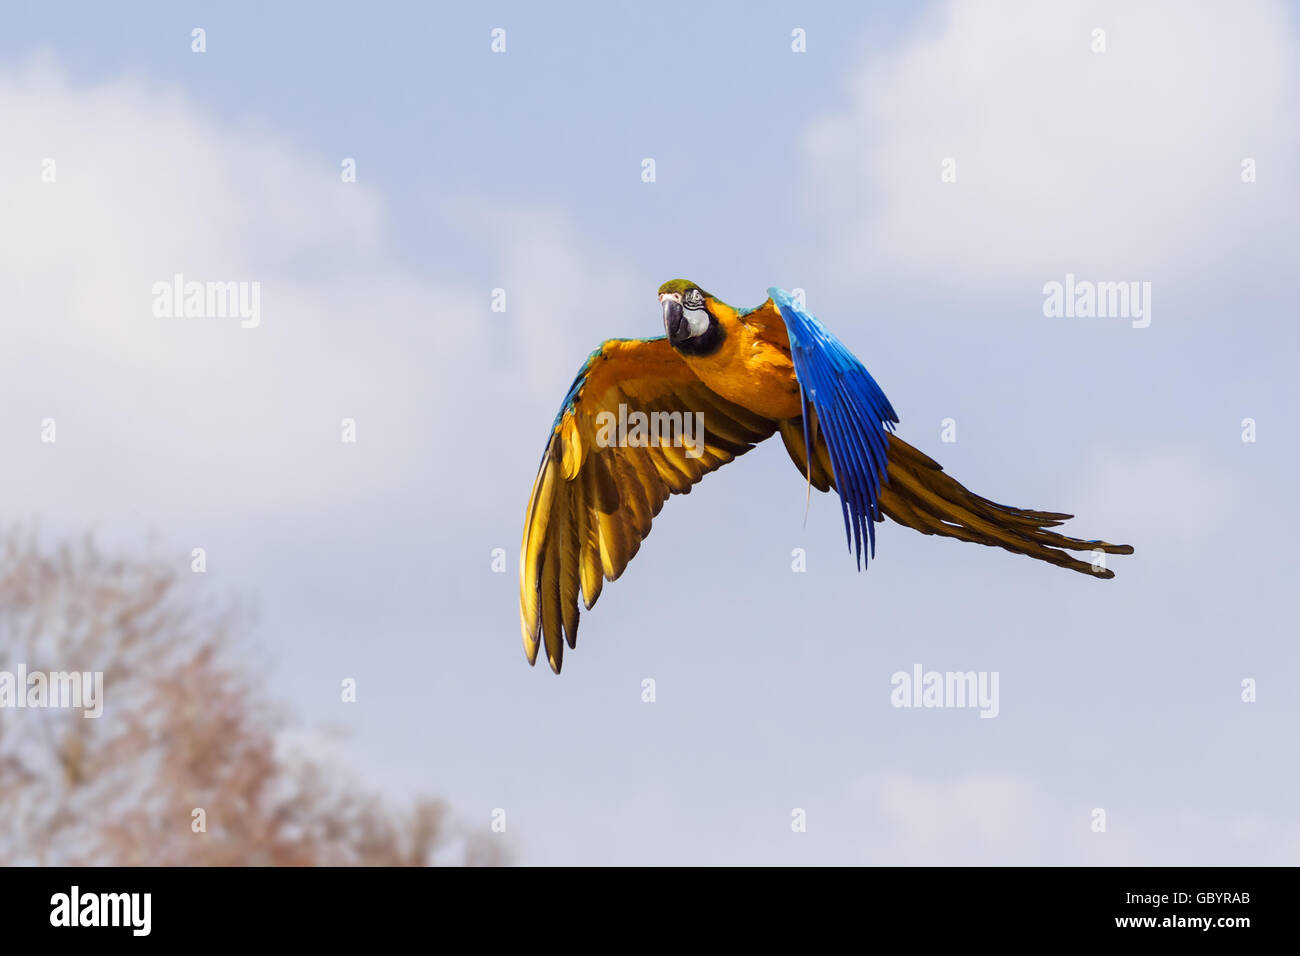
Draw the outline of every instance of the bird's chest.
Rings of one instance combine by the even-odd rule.
[[[798,386],[788,349],[762,335],[760,330],[739,325],[730,329],[721,347],[711,355],[688,360],[694,372],[709,388],[730,401],[766,417],[777,420],[798,417],[801,413]]]

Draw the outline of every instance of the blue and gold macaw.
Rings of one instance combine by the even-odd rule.
[[[576,647],[579,593],[590,611],[606,580],[617,580],[635,555],[669,494],[688,493],[695,482],[777,432],[806,481],[821,491],[838,490],[850,550],[861,569],[874,553],[874,524],[886,516],[917,531],[991,545],[1098,577],[1111,578],[1114,572],[1072,556],[1068,550],[1131,554],[1132,546],[1071,538],[1051,530],[1071,515],[1006,507],[974,494],[943,472],[942,467],[892,433],[898,418],[886,396],[861,363],[815,318],[779,288],[768,289],[768,299],[756,309],[738,311],[687,280],[676,279],[659,288],[666,337],[607,340],[588,357],[569,390],[554,421],[528,505],[522,542],[520,594],[522,638],[530,665],[543,643],[552,671],[560,673],[565,642]],[[665,423],[700,421],[704,435],[693,442],[647,440],[643,429],[631,439],[609,427],[616,416],[625,423],[629,413],[659,414]]]

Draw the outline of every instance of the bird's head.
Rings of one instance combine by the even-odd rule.
[[[658,292],[666,332],[671,345],[680,352],[696,355],[708,354],[716,349],[721,342],[723,333],[717,317],[710,307],[714,301],[713,297],[689,280],[675,279],[662,284]]]

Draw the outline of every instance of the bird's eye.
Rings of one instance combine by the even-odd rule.
[[[691,289],[684,294],[682,302],[685,307],[695,309],[703,308],[704,303],[702,292],[698,289]]]

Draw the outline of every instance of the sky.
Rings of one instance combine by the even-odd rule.
[[[4,291],[0,495],[6,520],[169,556],[187,570],[195,547],[207,553],[196,594],[233,595],[256,610],[257,668],[312,741],[386,796],[439,793],[471,827],[498,821],[519,864],[1296,864],[1300,859],[1296,766],[1300,676],[1290,543],[1299,534],[1295,277],[1300,274],[1300,7],[1290,3],[800,3],[415,4],[10,4],[0,42],[0,286]],[[641,553],[584,620],[561,677],[527,665],[519,642],[517,554],[526,501],[553,415],[582,360],[604,338],[661,334],[657,286],[687,277],[737,307],[759,305],[769,286],[804,289],[808,307],[864,362],[901,416],[899,433],[979,494],[1014,505],[1075,513],[1068,532],[1135,545],[1102,582],[1004,552],[882,525],[870,571],[859,574],[845,549],[838,503],[816,495],[804,524],[804,481],[772,441],[667,503]],[[923,670],[998,674],[999,710],[893,707],[893,674]],[[259,283],[259,320],[156,315],[154,286],[180,273],[190,280]],[[1147,319],[1046,315],[1044,287],[1068,278],[1149,288]]]

